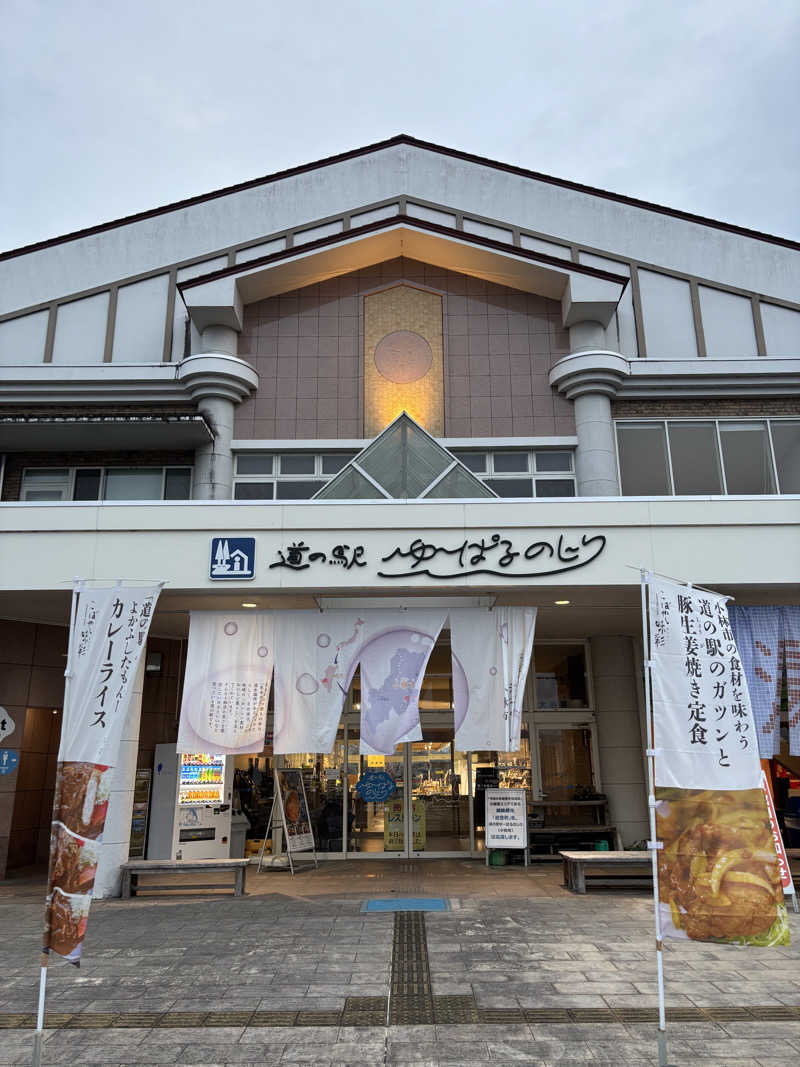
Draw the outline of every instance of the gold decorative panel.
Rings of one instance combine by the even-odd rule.
[[[376,436],[404,410],[433,436],[444,436],[442,299],[440,295],[402,284],[364,297],[364,434],[368,437]]]

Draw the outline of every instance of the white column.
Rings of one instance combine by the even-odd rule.
[[[623,380],[630,374],[629,363],[619,354],[602,349],[582,347],[604,338],[604,328],[598,322],[581,322],[570,327],[571,343],[583,346],[555,364],[550,373],[550,384],[573,402],[577,436],[576,465],[577,492],[579,496],[616,496],[620,493],[616,456],[614,429],[611,411],[611,402]]]
[[[598,754],[603,792],[608,796],[611,821],[617,828],[625,846],[648,836],[649,830],[644,769],[633,641],[626,635],[603,635],[590,638],[593,682],[597,715]]]
[[[207,500],[232,498],[233,484],[233,464],[232,445],[234,421],[234,404],[232,400],[219,396],[208,396],[198,400],[198,411],[204,415],[214,434],[213,441],[196,449],[193,488],[193,498]]]
[[[619,492],[610,396],[600,393],[585,393],[574,397],[574,412],[578,442],[575,459],[576,465],[577,491],[579,496],[617,496]]]
[[[231,499],[233,490],[233,463],[232,446],[235,406],[252,393],[258,386],[258,376],[252,366],[237,357],[238,337],[237,330],[227,324],[211,324],[203,326],[201,350],[181,362],[177,376],[185,383],[200,412],[205,418],[213,436],[211,440],[196,449],[193,488],[193,498],[206,500]]]
[[[111,791],[94,887],[94,898],[120,897],[121,877],[120,865],[128,860],[135,778],[138,752],[143,686],[146,656],[146,650],[141,657],[132,690],[130,703],[123,730],[117,762],[113,770]]]

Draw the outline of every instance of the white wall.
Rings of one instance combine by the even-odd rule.
[[[707,357],[723,359],[752,359],[758,356],[751,301],[747,298],[700,285],[699,296]]]
[[[164,344],[169,277],[165,274],[123,287],[118,290],[112,360],[119,363],[157,363],[162,361]]]
[[[109,293],[102,293],[91,297],[78,300],[60,306],[57,313],[52,362],[73,365],[101,363],[103,361],[109,303]]]
[[[0,323],[0,365],[36,363],[43,361],[49,312],[47,310]]]
[[[651,271],[639,270],[639,280],[647,355],[649,359],[670,360],[681,360],[696,357],[697,348],[689,282]]]

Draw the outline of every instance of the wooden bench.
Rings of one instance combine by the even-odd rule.
[[[586,894],[586,867],[614,868],[614,873],[606,871],[589,877],[592,885],[606,887],[652,885],[652,870],[650,853],[645,851],[598,851],[559,851],[563,863],[565,884],[570,891],[580,894]]]
[[[191,883],[144,885],[141,889],[151,891],[160,891],[194,889],[232,889],[235,896],[245,895],[245,880],[249,859],[208,859],[195,861],[173,860],[131,860],[122,865],[122,899],[128,899],[136,895],[139,889],[138,880],[141,874],[165,874],[206,873],[218,871],[234,873],[234,886],[227,883]]]

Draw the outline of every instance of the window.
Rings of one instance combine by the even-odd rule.
[[[531,450],[506,448],[501,450],[454,449],[450,452],[464,467],[499,496],[506,498],[560,498],[576,496],[573,452],[569,450]],[[236,456],[234,498],[242,500],[308,499],[341,473],[357,453],[350,451],[311,453],[299,448],[296,452],[270,453],[241,453]],[[421,485],[425,496],[440,498],[469,496],[468,475],[463,470],[446,475],[429,491],[424,491],[440,473],[439,447],[415,440],[409,445],[407,478],[412,479],[402,492],[415,496]],[[348,494],[360,499],[380,498],[382,494],[368,478],[376,479],[392,497],[396,489],[392,482],[402,474],[397,465],[398,448],[389,448],[377,456],[365,457],[366,478],[357,472],[348,474]]]
[[[622,494],[628,496],[690,495],[765,495],[800,492],[800,421],[789,419],[724,419],[720,420],[676,420],[641,422],[617,422],[616,429]]]
[[[20,499],[25,501],[170,500],[182,500],[191,498],[192,469],[188,467],[116,467],[98,468],[29,468],[23,471]]]
[[[715,426],[713,422],[668,423],[670,455],[671,454],[674,489],[675,495],[719,495],[722,491],[721,476]]]
[[[589,707],[589,692],[587,680],[586,649],[582,643],[546,644],[535,643],[533,654],[534,663],[531,672],[534,679],[534,706],[536,710],[576,709]]]
[[[778,420],[770,422],[771,433],[780,488],[781,493],[800,493],[800,421]]]
[[[556,451],[500,450],[492,452],[457,449],[452,453],[470,470],[481,476],[483,481],[499,496],[508,498],[553,497],[574,497],[576,492],[572,451]]]
[[[641,423],[621,424],[617,425],[617,435],[620,473],[623,495],[639,496],[648,495],[669,495],[671,491],[665,427],[663,423]]]
[[[720,437],[725,467],[728,494],[770,494],[776,492],[766,423],[754,421],[720,423]]]
[[[235,469],[234,500],[291,500],[310,499],[329,479],[340,471],[353,456],[355,452],[334,452],[318,454],[299,451],[275,455],[271,453],[241,453],[237,455]]]

